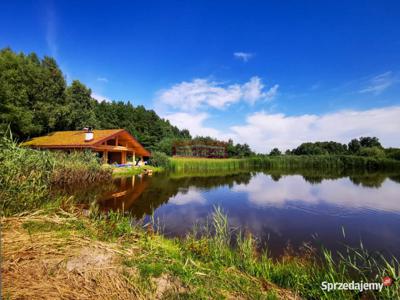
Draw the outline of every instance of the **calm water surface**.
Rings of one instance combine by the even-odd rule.
[[[115,179],[115,186],[97,196],[97,201],[103,209],[124,209],[137,218],[147,217],[154,210],[155,217],[159,219],[166,236],[183,236],[192,229],[194,223],[204,223],[216,205],[220,206],[228,216],[231,226],[250,232],[257,236],[261,247],[266,245],[274,256],[280,255],[288,244],[297,249],[305,242],[310,242],[317,247],[322,244],[332,250],[343,250],[343,244],[359,247],[361,239],[366,248],[391,253],[400,257],[400,176],[387,176],[383,174],[329,178],[321,176],[313,176],[270,174],[266,172],[251,172],[233,175],[200,177],[185,177],[174,175],[141,176]]]

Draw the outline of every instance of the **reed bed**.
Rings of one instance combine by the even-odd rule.
[[[1,212],[7,215],[32,209],[37,208],[50,200],[50,189],[55,186],[62,187],[67,185],[97,183],[111,180],[112,176],[112,170],[108,168],[102,168],[96,157],[91,153],[84,152],[68,154],[61,152],[42,151],[21,147],[9,137],[3,137],[0,141],[0,202]]]
[[[290,290],[292,294],[309,299],[400,299],[400,264],[396,257],[388,258],[381,253],[367,251],[362,244],[357,248],[348,247],[344,253],[336,253],[337,257],[335,260],[333,253],[323,247],[318,255],[316,250],[306,245],[296,254],[289,249],[285,255],[277,260],[271,259],[268,254],[268,250],[260,253],[257,249],[257,240],[250,233],[245,234],[229,226],[229,222],[227,217],[220,208],[216,208],[209,223],[201,230],[197,229],[183,242],[188,251],[195,254],[197,258],[204,262],[212,265],[221,264],[228,268],[234,267],[241,272],[258,279],[262,279],[277,286]],[[385,276],[391,277],[395,283],[391,286],[383,287],[382,291],[355,291],[341,290],[325,291],[320,288],[323,281],[332,282],[374,282],[381,283]],[[232,247],[233,237],[236,245]]]
[[[251,167],[250,161],[243,159],[219,159],[197,158],[172,158],[167,169],[177,172],[205,171],[204,172],[215,170],[235,170],[247,168]]]
[[[216,159],[198,158],[191,158],[175,157],[170,159],[168,169],[177,172],[204,172],[216,170],[245,170],[268,169],[297,170],[308,169],[324,171],[371,171],[385,170],[386,171],[400,170],[400,161],[390,159],[343,155],[326,155],[304,156],[287,155],[277,156],[260,156],[245,158]]]

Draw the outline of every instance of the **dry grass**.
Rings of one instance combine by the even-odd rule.
[[[81,215],[60,210],[50,215],[40,212],[1,219],[2,229],[2,299],[181,299],[185,298],[196,299],[211,299],[215,291],[218,298],[235,299],[252,299],[253,292],[265,296],[271,292],[275,297],[267,299],[300,299],[296,294],[264,280],[242,272],[233,266],[228,268],[221,266],[221,270],[208,269],[199,261],[193,262],[191,255],[181,257],[184,253],[178,244],[155,234],[149,235],[144,231],[130,234],[113,241],[100,241],[94,232],[99,224]],[[244,282],[245,292],[235,284]]]
[[[52,218],[37,216],[2,219],[2,241],[3,247],[2,276],[3,282],[2,297],[12,299],[137,299],[144,298],[140,291],[129,283],[119,261],[122,254],[127,254],[113,244],[90,240],[72,235],[67,238],[57,236],[56,232],[41,232],[29,234],[21,225],[28,221],[35,221],[61,223],[60,218],[56,217]]]
[[[70,223],[79,220],[80,216],[61,211],[54,215],[41,215],[37,213],[25,216],[2,218],[2,263],[1,267],[2,279],[2,299],[163,299],[167,296],[186,291],[178,279],[168,274],[149,279],[148,285],[143,285],[143,280],[135,267],[128,267],[123,264],[123,260],[137,256],[139,252],[139,248],[136,244],[125,246],[118,242],[103,242],[82,235],[69,227]],[[36,225],[43,226],[36,229]]]

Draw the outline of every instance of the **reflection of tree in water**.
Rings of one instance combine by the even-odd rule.
[[[307,176],[303,175],[303,179],[309,183],[313,184],[317,184],[321,183],[325,178],[326,180],[326,178],[319,176]]]
[[[311,184],[318,184],[325,180],[329,179],[332,180],[347,177],[356,185],[361,185],[365,187],[370,187],[379,188],[385,180],[387,178],[389,178],[396,182],[400,182],[400,177],[399,173],[395,173],[375,172],[374,173],[362,171],[355,171],[351,172],[347,170],[324,170],[318,171],[314,169],[309,170],[301,169],[296,170],[265,170],[261,173],[271,176],[272,181],[278,182],[283,176],[290,175],[301,175],[305,181]]]
[[[278,182],[282,177],[282,175],[278,174],[271,174],[271,178],[273,181]]]
[[[342,171],[336,170],[318,171],[314,169],[304,169],[298,168],[300,169],[292,169],[288,170],[282,169],[275,169],[263,170],[262,173],[268,176],[270,176],[273,181],[278,182],[282,177],[292,175],[299,175],[303,177],[306,182],[313,184],[317,184],[321,182],[326,179],[337,179],[348,176]]]
[[[359,176],[350,176],[349,178],[353,183],[357,185],[361,185],[364,187],[376,188],[380,188],[381,187],[383,182],[386,180],[387,176],[386,174],[369,174],[371,175]]]
[[[393,175],[389,176],[390,179],[395,182],[400,183],[400,175],[399,174],[397,175]]]

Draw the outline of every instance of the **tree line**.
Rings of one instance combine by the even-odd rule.
[[[286,150],[285,155],[352,155],[370,157],[390,158],[393,159],[400,160],[400,149],[396,148],[384,148],[377,137],[359,137],[361,138],[351,140],[348,144],[344,144],[332,141],[318,142],[306,142],[291,150]],[[273,156],[282,155],[281,151],[277,148],[274,148],[270,151],[269,155]]]

